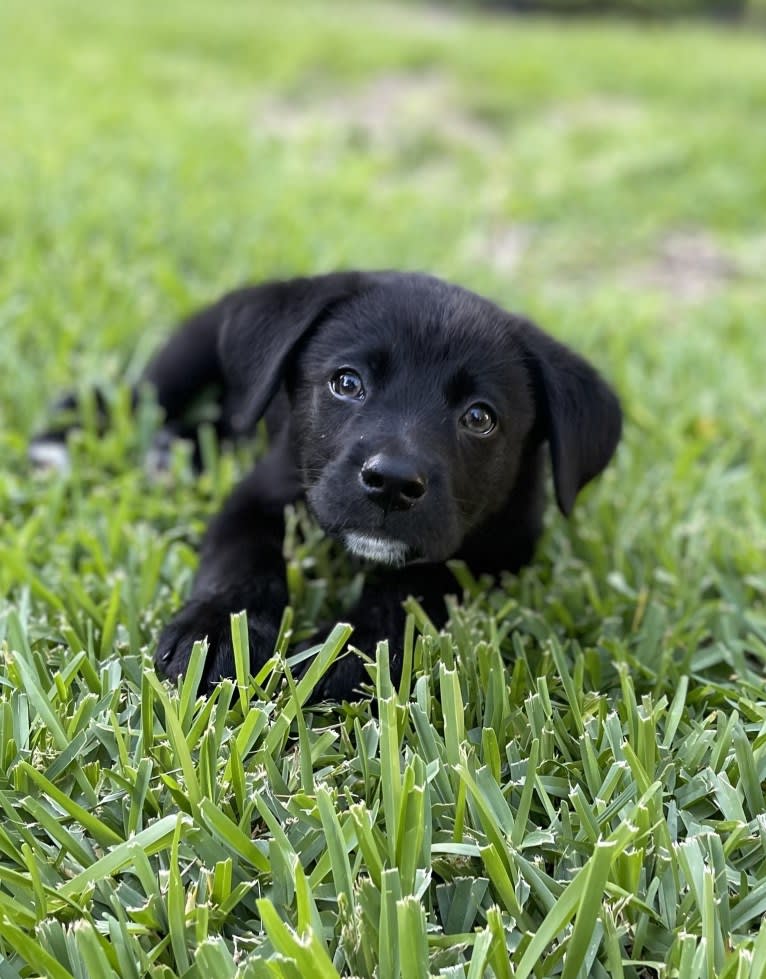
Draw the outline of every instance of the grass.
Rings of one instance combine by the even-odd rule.
[[[0,15],[0,60],[11,83],[0,119],[0,399],[0,979],[27,977],[497,976],[766,977],[766,606],[766,367],[765,320],[766,68],[761,37],[709,27],[472,18],[413,5],[177,2],[116,4],[6,0]],[[526,311],[596,361],[622,392],[628,424],[616,464],[582,498],[570,523],[552,512],[536,563],[517,578],[477,582],[458,566],[450,629],[438,636],[412,603],[405,682],[394,691],[379,647],[373,701],[342,710],[302,710],[311,680],[293,683],[287,639],[329,614],[341,618],[360,583],[299,512],[291,515],[287,543],[292,604],[273,664],[254,680],[243,669],[206,701],[194,696],[201,658],[177,691],[157,681],[149,664],[153,637],[188,589],[202,527],[245,463],[209,444],[207,471],[196,481],[180,453],[165,485],[151,484],[139,465],[156,417],[128,418],[124,390],[174,317],[239,281],[344,266],[425,267]],[[48,480],[28,473],[24,446],[53,392],[104,378],[114,390],[114,427],[102,441],[88,428],[74,442],[71,474]],[[316,673],[341,654],[348,632],[339,626],[322,649]]]

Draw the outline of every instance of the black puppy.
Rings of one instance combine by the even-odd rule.
[[[253,671],[271,655],[287,594],[283,551],[284,505],[303,498],[322,529],[352,553],[376,565],[352,614],[355,646],[370,652],[382,637],[392,642],[392,670],[399,672],[404,598],[414,593],[436,623],[445,620],[443,595],[455,585],[443,562],[452,557],[462,558],[475,573],[517,570],[530,559],[543,522],[545,455],[549,452],[558,506],[568,515],[579,490],[608,464],[621,434],[621,413],[617,397],[589,364],[529,322],[468,291],[425,275],[390,272],[348,272],[267,284],[235,291],[186,320],[144,371],[173,432],[203,388],[221,390],[221,432],[247,434],[265,416],[271,449],[234,491],[207,530],[190,599],[161,633],[154,662],[159,672],[171,677],[184,673],[194,641],[208,636],[210,649],[203,682],[208,687],[234,671],[229,614],[247,609]],[[367,675],[358,657],[346,657],[327,675],[316,695],[333,699],[351,698]],[[41,456],[47,444],[44,436],[33,445],[33,455]]]

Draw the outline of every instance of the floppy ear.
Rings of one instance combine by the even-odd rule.
[[[232,399],[234,427],[241,432],[251,429],[263,414],[280,386],[288,359],[298,342],[329,313],[335,305],[359,292],[369,277],[362,273],[350,272],[273,282],[233,292],[222,301],[223,321],[218,340],[218,354],[228,392]]]
[[[604,469],[613,455],[621,435],[622,413],[617,396],[589,363],[530,323],[524,322],[522,335],[535,383],[535,392],[543,434],[549,443],[557,502],[562,513],[569,516],[579,490]]]

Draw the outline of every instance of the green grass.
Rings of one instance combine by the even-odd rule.
[[[766,489],[766,237],[766,64],[761,36],[679,23],[670,27],[475,18],[409,5],[166,2],[5,1],[0,12],[0,59],[7,82],[0,119],[0,648],[0,979],[48,977],[476,976],[766,977]],[[475,582],[458,566],[450,629],[436,636],[413,604],[405,685],[394,691],[379,648],[375,705],[303,712],[308,683],[294,684],[281,655],[260,677],[222,683],[209,701],[195,699],[195,667],[179,691],[157,682],[150,665],[153,636],[188,590],[203,526],[245,463],[212,447],[207,472],[196,481],[180,453],[165,485],[151,484],[139,465],[156,417],[128,418],[124,389],[176,316],[240,281],[347,266],[426,268],[527,312],[599,364],[623,395],[628,424],[617,460],[565,521],[552,510],[535,565],[516,578]],[[28,473],[24,446],[53,393],[104,379],[115,392],[114,429],[101,441],[87,428],[75,441],[72,473],[51,480]],[[293,611],[280,642],[343,610],[361,584],[300,513],[291,516],[287,543]],[[317,672],[340,654],[347,633],[339,628],[324,645]]]

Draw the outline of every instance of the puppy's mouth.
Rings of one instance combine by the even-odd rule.
[[[343,534],[343,542],[347,550],[353,555],[377,563],[397,567],[403,566],[406,562],[409,549],[408,545],[402,541],[362,532],[351,531]]]

